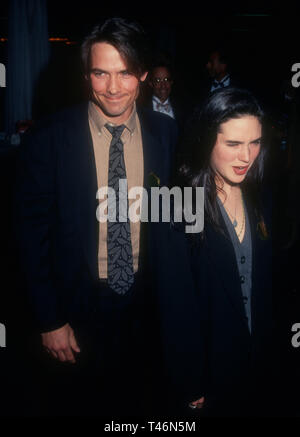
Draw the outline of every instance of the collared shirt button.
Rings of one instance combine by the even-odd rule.
[[[240,278],[240,280],[241,284],[245,283],[245,276],[241,275]]]
[[[245,256],[242,256],[241,259],[241,264],[244,264],[246,259]]]

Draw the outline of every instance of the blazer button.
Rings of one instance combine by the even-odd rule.
[[[241,264],[244,264],[246,259],[245,256],[242,256],[241,259]]]
[[[242,276],[240,276],[240,280],[241,284],[245,283],[245,278],[242,274]]]

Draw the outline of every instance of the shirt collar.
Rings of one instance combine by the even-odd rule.
[[[156,103],[161,105],[165,105],[170,104],[169,99],[169,98],[162,103],[160,99],[156,96],[153,95],[152,97],[152,101]]]
[[[216,82],[220,84],[223,83],[228,82],[226,81],[230,80],[230,76],[228,73],[226,76],[219,81],[216,80]]]
[[[98,110],[95,104],[91,101],[89,101],[88,112],[89,118],[92,120],[96,127],[99,132],[102,131],[105,126],[106,123],[111,123],[109,124],[114,125],[106,119]],[[134,102],[134,106],[131,114],[127,121],[123,123],[130,133],[133,133],[136,128],[136,105]]]

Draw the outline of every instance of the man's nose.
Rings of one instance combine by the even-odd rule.
[[[108,92],[111,94],[115,94],[117,93],[119,89],[119,84],[117,76],[111,75],[108,82]]]

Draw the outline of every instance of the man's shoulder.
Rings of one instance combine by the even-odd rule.
[[[87,110],[87,106],[86,102],[81,104],[75,105],[71,107],[64,108],[57,112],[45,116],[37,121],[33,131],[36,132],[47,130],[56,129],[60,127],[60,126],[64,128],[68,125],[73,126],[77,126],[78,122],[82,121],[86,118],[88,113]]]
[[[154,126],[157,128],[166,129],[176,130],[177,128],[176,122],[175,122],[173,118],[165,114],[158,112],[146,107],[138,107],[137,111],[141,124],[145,123],[146,124]]]
[[[34,149],[45,150],[49,147],[52,149],[59,148],[64,141],[65,136],[70,134],[70,137],[76,137],[76,133],[73,129],[80,129],[80,126],[84,126],[84,122],[88,123],[88,118],[87,105],[81,104],[79,105],[73,106],[48,115],[36,121],[32,129],[31,129],[24,135],[23,142],[24,146],[23,149],[28,149],[32,150]]]

